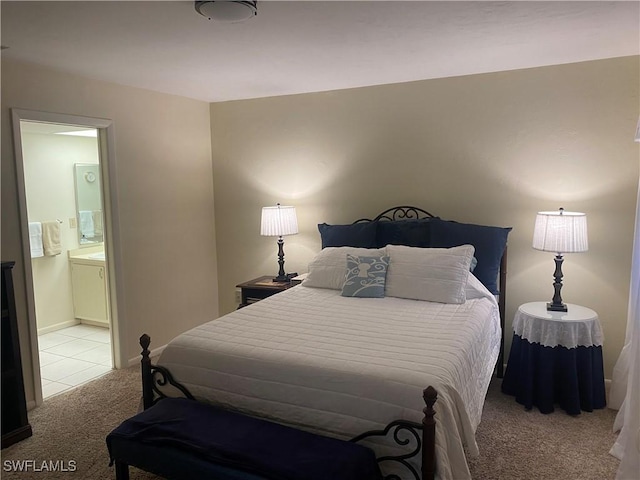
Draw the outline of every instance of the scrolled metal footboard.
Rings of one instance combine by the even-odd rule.
[[[396,444],[401,446],[405,446],[411,443],[411,437],[400,438],[408,432],[413,439],[414,449],[405,454],[394,456],[385,456],[377,457],[377,462],[380,464],[384,462],[394,462],[401,465],[412,474],[415,480],[421,480],[418,471],[407,461],[420,453],[422,448],[422,442],[420,433],[423,426],[417,423],[399,420],[390,423],[383,429],[366,432],[350,440],[352,442],[358,442],[365,439],[376,436],[386,437],[392,429],[393,430],[392,437]],[[397,474],[391,474],[384,477],[384,480],[402,480]]]
[[[437,398],[437,391],[431,385],[422,392],[426,407],[422,410],[425,415],[421,424],[402,420],[393,421],[381,430],[372,430],[359,435],[349,441],[358,442],[373,437],[387,437],[391,431],[395,443],[400,446],[409,445],[413,437],[414,449],[402,455],[392,455],[377,457],[377,463],[389,462],[399,464],[409,472],[415,480],[432,480],[435,475],[435,411],[433,407]],[[422,466],[421,475],[408,460],[415,457],[421,452]],[[385,475],[384,480],[402,480],[399,476],[395,474]]]
[[[435,475],[435,411],[433,407],[437,399],[437,391],[430,385],[423,392],[423,398],[426,405],[423,410],[424,416],[422,424],[401,420],[393,421],[382,429],[365,432],[353,438],[350,442],[357,442],[376,436],[387,436],[391,432],[394,442],[400,446],[408,446],[412,441],[416,444],[413,449],[400,455],[390,455],[377,457],[377,463],[391,462],[402,466],[412,475],[414,480],[433,480]],[[139,340],[142,347],[141,360],[143,399],[143,407],[147,409],[163,398],[167,397],[160,387],[170,385],[178,390],[188,399],[196,400],[187,388],[174,379],[169,370],[164,367],[152,364],[150,357],[150,337],[144,333]],[[407,461],[421,454],[421,474]],[[393,473],[385,476],[383,480],[404,480],[399,476]]]
[[[142,371],[143,405],[145,410],[161,399],[167,397],[160,387],[164,387],[170,385],[176,388],[188,399],[195,400],[195,399],[188,389],[174,379],[169,370],[161,366],[152,364],[150,358],[150,352],[148,348],[150,344],[150,338],[147,334],[143,334],[140,338],[140,344],[143,349],[141,353],[142,357],[141,363]]]

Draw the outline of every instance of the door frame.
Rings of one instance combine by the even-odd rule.
[[[114,368],[126,368],[128,364],[124,349],[126,335],[122,312],[117,299],[123,299],[122,258],[120,239],[118,199],[117,192],[114,129],[113,120],[100,118],[11,108],[17,181],[18,201],[23,258],[25,269],[26,294],[30,352],[34,371],[33,377],[35,397],[35,405],[30,405],[31,408],[43,404],[38,345],[35,300],[33,282],[32,263],[30,253],[26,194],[22,142],[21,121],[60,124],[97,129],[104,212],[104,225],[106,256],[106,267],[109,287],[107,299],[111,323],[110,329],[112,356]]]

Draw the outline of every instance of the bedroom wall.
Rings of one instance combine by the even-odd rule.
[[[2,260],[16,260],[14,271],[20,335],[28,401],[34,401],[33,368],[28,339],[29,330],[25,293],[25,268],[22,252],[10,107],[110,119],[114,121],[117,197],[120,213],[120,244],[122,255],[123,298],[118,299],[121,310],[120,325],[127,340],[124,347],[126,359],[139,357],[138,337],[145,331],[152,337],[152,348],[164,345],[178,333],[218,316],[217,283],[209,109],[208,103],[88,79],[36,66],[2,60],[2,158],[1,163],[2,211],[1,236]]]
[[[300,234],[285,238],[285,270],[302,272],[321,245],[316,223],[348,223],[400,204],[418,205],[445,219],[510,227],[507,309],[507,345],[511,336],[511,321],[519,304],[531,301],[549,301],[553,293],[553,254],[532,250],[531,243],[536,211],[564,208],[588,213],[590,251],[565,255],[563,300],[591,307],[599,313],[605,335],[605,374],[608,379],[622,346],[626,327],[633,227],[639,168],[639,145],[632,140],[639,114],[639,57],[628,57],[592,62],[310,94],[211,104],[211,122],[220,305],[222,314],[234,310],[234,285],[260,275],[277,273],[276,238],[259,236],[261,207],[281,202],[297,207]]]

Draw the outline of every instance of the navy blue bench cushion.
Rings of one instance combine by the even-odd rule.
[[[111,446],[113,456],[121,463],[138,468],[170,480],[269,480],[262,476],[237,470],[232,468],[215,464],[203,457],[185,450],[141,443],[133,439],[122,437],[114,437]]]
[[[107,446],[113,460],[112,445],[120,439],[128,439],[142,444],[175,449],[196,454],[214,463],[275,480],[378,480],[382,478],[373,451],[361,445],[310,433],[267,421],[224,410],[213,406],[182,398],[168,398],[160,401],[152,407],[125,421],[107,436]]]

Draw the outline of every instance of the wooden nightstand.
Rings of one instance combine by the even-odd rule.
[[[236,288],[241,288],[241,302],[238,308],[242,308],[246,306],[266,298],[290,288],[296,285],[296,283],[288,282],[273,282],[273,276],[262,276],[237,285]]]

